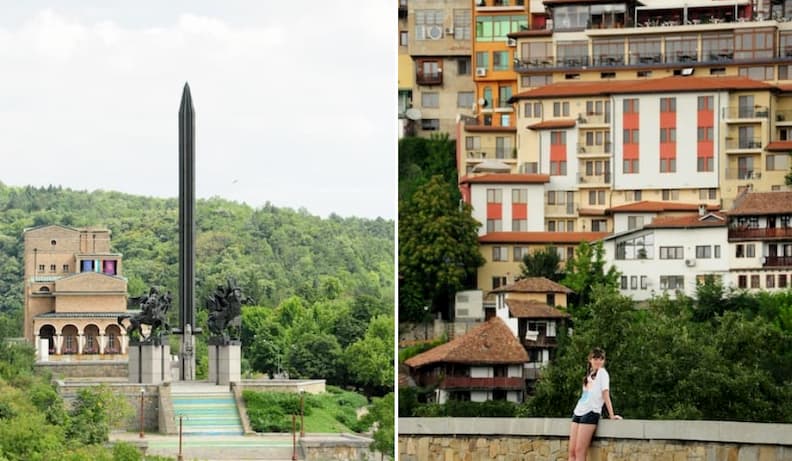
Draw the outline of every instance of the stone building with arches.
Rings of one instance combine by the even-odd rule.
[[[127,280],[122,275],[122,254],[110,251],[110,230],[99,228],[75,228],[58,225],[45,225],[24,230],[24,337],[35,345],[38,359],[43,361],[126,360],[128,342],[125,329],[117,324],[118,315],[127,314]]]

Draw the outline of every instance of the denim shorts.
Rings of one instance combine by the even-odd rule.
[[[581,416],[573,415],[572,422],[582,424],[590,424],[597,425],[600,418],[600,414],[592,411]]]

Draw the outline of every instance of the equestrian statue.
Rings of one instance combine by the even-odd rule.
[[[233,278],[228,278],[225,285],[219,285],[213,293],[208,296],[206,304],[208,312],[208,328],[213,336],[211,343],[228,344],[232,341],[238,341],[241,337],[241,306],[252,304],[252,299],[244,295],[241,289]]]
[[[170,332],[170,327],[167,321],[167,313],[170,308],[172,300],[172,296],[169,292],[163,293],[156,287],[151,287],[149,293],[145,294],[138,298],[132,298],[138,301],[140,308],[140,313],[133,315],[124,314],[117,317],[117,323],[126,329],[128,337],[132,340],[136,340],[142,344],[160,344],[163,336],[167,336]],[[144,335],[143,325],[149,325],[148,336]],[[129,325],[125,325],[125,320],[128,320]]]

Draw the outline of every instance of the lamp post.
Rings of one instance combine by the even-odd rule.
[[[296,419],[294,414],[292,414],[292,426],[293,444],[292,461],[296,461],[297,459],[296,437],[296,429],[295,427],[296,423]]]
[[[141,387],[140,390],[140,429],[139,436],[140,438],[144,438],[144,402],[145,388]]]
[[[183,427],[183,415],[179,414],[179,449],[178,454],[177,461],[183,461],[182,441]]]
[[[425,340],[428,340],[428,324],[429,308],[428,304],[423,307],[424,313],[423,317],[424,325]]]
[[[299,389],[300,395],[300,437],[303,438],[305,434],[304,427],[304,394],[305,390],[302,388]]]

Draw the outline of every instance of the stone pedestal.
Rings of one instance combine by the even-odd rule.
[[[233,341],[228,344],[209,344],[208,349],[208,378],[209,382],[219,385],[227,385],[231,382],[239,382],[241,379],[241,343],[237,341]]]
[[[170,352],[170,346],[166,344],[130,344],[128,351],[128,356],[129,382],[135,383],[152,384],[158,384],[171,381]]]

